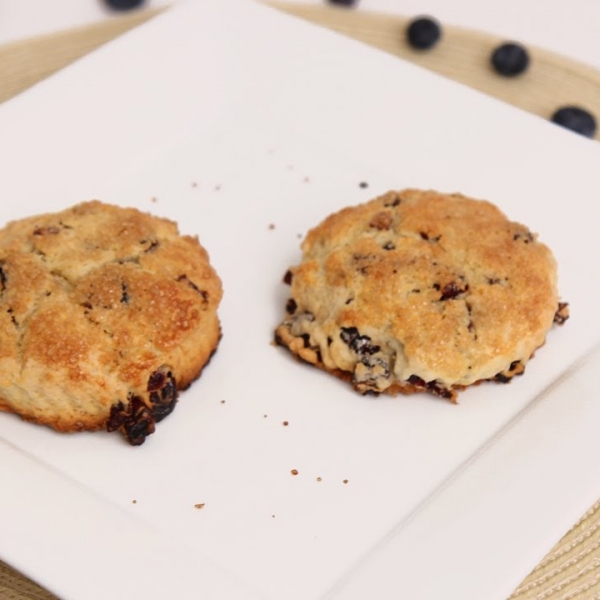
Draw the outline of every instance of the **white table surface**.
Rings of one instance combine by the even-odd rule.
[[[598,31],[600,24],[600,2],[589,0],[561,0],[505,0],[501,1],[477,0],[358,0],[354,9],[378,11],[408,16],[424,14],[432,15],[445,23],[488,32],[547,49],[600,68],[600,38]],[[102,0],[0,0],[0,44],[7,42],[112,18],[119,13],[108,9]],[[146,0],[141,10],[160,7],[184,1],[199,1],[203,0]],[[291,3],[324,4],[326,0],[284,0]]]

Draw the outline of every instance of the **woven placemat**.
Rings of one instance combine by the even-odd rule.
[[[327,6],[270,3],[277,8],[361,41],[546,118],[562,105],[579,105],[600,116],[600,72],[593,68],[541,49],[529,48],[532,59],[531,68],[524,74],[513,79],[501,78],[490,69],[489,59],[492,49],[502,40],[498,37],[453,27],[444,27],[442,42],[431,52],[415,52],[404,42],[407,18]],[[0,102],[5,101],[117,36],[155,16],[159,11],[145,10],[136,12],[98,24],[0,47]],[[508,600],[600,600],[600,499],[566,534],[518,587]],[[0,600],[60,600],[53,595],[0,561]]]
[[[0,561],[0,600],[59,600],[57,597],[19,573],[6,564]]]
[[[592,67],[539,48],[532,47],[526,44],[526,40],[517,40],[527,46],[531,59],[530,68],[524,73],[514,78],[502,77],[495,73],[490,64],[490,57],[493,50],[499,43],[510,41],[490,34],[443,25],[442,40],[430,51],[415,51],[406,42],[406,28],[411,18],[328,6],[280,3],[273,0],[269,3],[280,10],[336,31],[476,89],[518,107],[548,119],[556,109],[565,105],[577,105],[585,108],[595,115],[600,115],[600,71]]]
[[[0,102],[6,101],[85,55],[129,30],[151,19],[164,9],[134,11],[123,16],[114,17],[104,22],[76,28],[64,32],[36,37],[25,41],[17,41],[0,46]]]

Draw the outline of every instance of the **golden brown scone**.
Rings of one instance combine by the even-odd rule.
[[[523,225],[509,221],[493,204],[460,195],[410,189],[398,192],[393,191],[364,204],[341,210],[310,231],[302,244],[303,262],[289,270],[284,280],[292,286],[285,319],[276,331],[275,339],[300,358],[351,382],[359,392],[411,393],[425,390],[455,401],[458,390],[482,380],[507,381],[524,370],[525,364],[543,343],[553,322],[564,322],[568,316],[568,305],[558,302],[556,262],[550,250]]]
[[[109,429],[122,431],[132,445],[140,445],[157,423],[174,409],[178,390],[191,385],[215,350],[221,335],[217,310],[222,294],[221,283],[197,237],[180,236],[175,223],[134,210],[92,201],[58,212],[12,222],[0,230],[0,409],[21,415],[24,419],[65,431]]]

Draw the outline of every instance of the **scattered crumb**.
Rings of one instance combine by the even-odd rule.
[[[265,414],[264,413],[263,418],[267,418],[268,416],[269,415]]]
[[[282,424],[284,426],[288,426],[289,424],[289,422],[287,421],[283,421]]]
[[[220,184],[216,184],[218,185],[215,185],[214,189],[215,191],[219,191],[221,189],[221,185]]]
[[[343,482],[345,484],[349,483],[348,482],[348,479],[344,479]]]
[[[292,469],[291,472],[291,474],[295,476],[299,474],[299,471],[296,469]]]
[[[274,230],[275,229],[275,225],[274,223],[270,223],[268,226],[269,231],[270,230]]]
[[[223,399],[221,400],[220,401],[221,404],[225,404],[226,401]]]
[[[198,185],[196,181],[192,181],[191,183],[191,187],[194,188],[196,188]]]
[[[133,499],[132,502],[132,504],[137,504],[137,500],[135,499]]]
[[[204,508],[205,504],[206,503],[198,503],[193,506],[197,509],[201,509]]]
[[[275,518],[275,514],[272,514],[271,517],[274,518]]]
[[[157,202],[157,198],[155,197],[151,197],[151,202],[155,203]]]
[[[362,189],[368,188],[368,184],[369,185],[366,181],[363,181],[359,183],[359,187]]]
[[[300,233],[298,233],[297,236],[298,239],[301,239],[302,238],[302,234]]]
[[[321,482],[322,480],[322,476],[321,478],[320,476],[316,478],[317,482]]]
[[[303,180],[304,183],[308,183],[310,182],[310,178],[307,176],[305,176]]]

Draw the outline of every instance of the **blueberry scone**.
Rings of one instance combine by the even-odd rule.
[[[302,245],[302,262],[287,272],[284,281],[291,285],[291,296],[287,303],[285,318],[276,330],[275,340],[301,359],[350,382],[357,391],[390,394],[426,391],[455,401],[459,390],[483,380],[505,382],[522,373],[528,360],[543,343],[553,323],[563,323],[568,317],[568,305],[558,300],[556,262],[551,252],[526,226],[510,221],[494,204],[460,195],[410,189],[398,192],[393,191],[364,204],[344,209],[330,216],[308,233]]]
[[[221,337],[217,310],[222,294],[221,282],[197,238],[179,235],[176,223],[134,210],[93,201],[83,203],[58,213],[36,216],[10,223],[0,230],[0,409],[63,432],[86,430],[120,430],[131,444],[140,445],[155,429],[155,424],[169,414],[175,406],[179,390],[191,385],[215,350]]]

